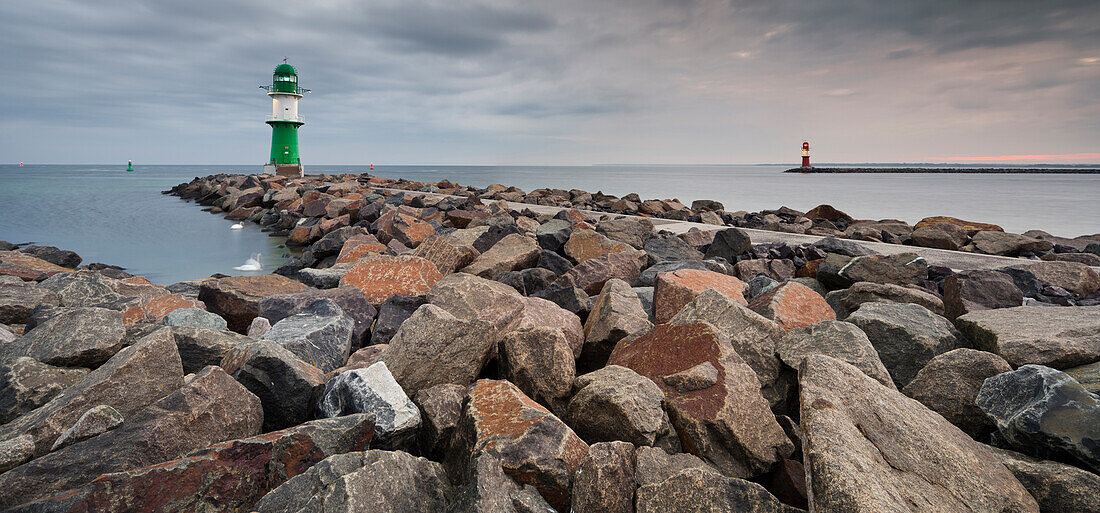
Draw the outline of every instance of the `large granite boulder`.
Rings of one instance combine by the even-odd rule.
[[[469,389],[463,410],[463,416],[456,431],[455,448],[448,457],[448,466],[454,469],[452,473],[466,474],[482,454],[495,452],[500,455],[503,471],[521,485],[533,485],[551,506],[561,511],[568,511],[570,488],[573,476],[588,450],[588,446],[564,423],[509,382],[483,379],[478,381]]]
[[[582,439],[589,443],[607,442],[619,440],[629,442],[637,446],[653,446],[660,438],[670,434],[669,418],[661,407],[665,394],[653,381],[625,367],[611,365],[593,372],[579,376],[574,383],[575,391],[569,403],[565,416],[566,421]]]
[[[1010,372],[1006,372],[986,379],[976,398],[976,404],[995,423],[1000,437],[1021,452],[1046,459],[1069,458],[1078,461],[1095,472],[1100,472],[1100,412],[1100,396],[1090,393],[1068,375],[1045,366],[1028,364]]]
[[[727,474],[748,477],[764,474],[776,462],[792,453],[793,446],[780,427],[760,391],[760,382],[750,366],[737,354],[726,335],[710,324],[700,322],[678,326],[658,324],[652,332],[620,341],[607,363],[629,368],[653,381],[666,393],[665,407],[685,450],[705,459]]]
[[[1003,358],[991,353],[964,348],[960,348],[936,356],[925,366],[903,390],[904,394],[919,401],[977,440],[984,442],[995,429],[994,425],[974,402],[985,379],[1012,370]]]
[[[100,367],[90,372],[40,407],[0,427],[0,439],[8,439],[27,433],[34,437],[35,455],[47,454],[58,436],[71,426],[89,409],[98,405],[112,406],[127,418],[183,385],[183,370],[179,354],[168,328],[161,328],[138,340],[134,345],[124,348]]]
[[[421,390],[413,397],[413,401],[419,409],[421,418],[420,441],[421,452],[434,460],[441,460],[450,449],[455,431],[462,414],[462,402],[466,392],[466,386],[453,384],[444,384]]]
[[[1100,291],[1100,275],[1088,265],[1076,262],[1050,261],[1044,261],[1014,266],[1012,267],[1024,270],[1029,272],[1039,279],[1053,285],[1082,296],[1090,296]]]
[[[88,485],[29,504],[14,511],[95,511],[101,513],[121,513],[134,511],[135,505],[147,506],[157,511],[249,511],[267,492],[304,472],[328,456],[363,450],[371,438],[373,424],[369,416],[362,414],[329,419],[316,420],[284,430],[212,445],[192,452],[181,458],[128,471],[104,474]]]
[[[1036,501],[1042,512],[1058,513],[1063,512],[1088,513],[1100,513],[1100,496],[1097,492],[1100,488],[1100,476],[1067,464],[1034,458],[1015,452],[994,447],[987,447],[1015,476]]]
[[[810,509],[817,512],[890,511],[964,511],[1039,512],[1036,502],[994,455],[939,415],[919,403],[885,387],[853,366],[825,355],[813,355],[804,359],[799,370],[804,459],[810,488]]]
[[[529,397],[560,412],[572,390],[576,372],[572,347],[560,329],[552,327],[534,327],[519,329],[506,334],[499,343],[497,352],[502,375],[514,384]]]
[[[572,223],[568,221],[560,219],[553,219],[541,224],[536,230],[536,239],[540,247],[546,250],[560,253],[564,245],[569,239],[573,230]]]
[[[726,336],[735,351],[752,369],[760,383],[762,395],[774,406],[784,404],[788,396],[787,386],[780,378],[781,363],[776,354],[777,344],[785,335],[785,331],[774,322],[756,313],[734,300],[716,290],[705,290],[681,309],[679,313],[668,322],[673,325],[681,325],[706,322],[714,326]]]
[[[915,229],[911,235],[911,239],[915,245],[925,247],[936,248],[955,251],[967,243],[968,237],[966,230],[958,226],[947,223],[938,223],[930,226]]]
[[[595,302],[584,324],[584,345],[577,362],[578,367],[585,370],[594,370],[603,367],[617,342],[623,338],[652,328],[648,315],[635,291],[625,282],[616,278],[607,281]]]
[[[20,346],[22,354],[51,365],[75,367],[97,367],[105,362],[121,349],[125,330],[120,312],[103,308],[87,307],[54,308],[50,313],[50,317],[24,334],[16,343]]]
[[[162,319],[162,323],[167,326],[174,327],[186,327],[203,328],[213,330],[227,330],[228,326],[226,320],[220,316],[202,309],[196,308],[186,307],[175,309],[167,313]]]
[[[272,431],[304,423],[312,417],[313,409],[325,388],[325,376],[321,370],[306,363],[281,345],[265,339],[240,343],[229,351],[221,362],[221,367],[259,399],[263,410],[263,431]]]
[[[385,364],[406,393],[415,395],[420,390],[441,384],[452,383],[462,385],[472,384],[495,351],[496,342],[492,336],[493,330],[487,322],[476,320],[461,320],[434,304],[426,304],[418,309],[403,323],[379,357]]]
[[[826,300],[837,313],[838,318],[844,318],[851,312],[857,310],[863,303],[872,302],[901,303],[911,303],[918,304],[939,315],[944,315],[944,302],[936,295],[916,287],[870,282],[857,282],[848,288],[827,293]]]
[[[823,321],[803,328],[795,329],[786,334],[777,344],[776,351],[783,362],[793,369],[798,369],[803,359],[813,354],[823,354],[840,360],[855,366],[865,374],[891,389],[896,389],[893,380],[880,359],[877,351],[864,332],[851,323],[838,321]]]
[[[956,325],[980,349],[998,354],[1014,366],[1029,364],[1045,365],[1056,368],[1067,368],[1100,360],[1100,306],[1064,307],[1022,306],[1018,307],[971,312],[956,319]]]
[[[987,231],[983,230],[974,234],[972,238],[973,247],[981,253],[1006,256],[1018,256],[1022,253],[1043,253],[1052,249],[1054,244],[1048,241],[1022,235],[997,231]]]
[[[447,511],[451,513],[547,513],[555,511],[543,498],[537,489],[529,484],[520,486],[503,471],[501,456],[494,452],[485,452],[475,458],[468,473],[463,476],[465,482],[455,490],[455,497]]]
[[[637,486],[635,482],[634,447],[628,442],[602,442],[591,445],[576,473],[571,493],[571,508],[574,513],[634,513],[634,493]]]
[[[30,434],[20,435],[20,436],[0,441],[0,473],[5,472],[22,464],[32,459],[35,447],[33,438]]]
[[[663,273],[677,271],[683,269],[707,270],[726,274],[727,268],[720,263],[714,260],[683,260],[681,261],[668,261],[658,262],[644,269],[638,277],[631,285],[635,287],[654,287],[657,275]]]
[[[363,293],[367,301],[373,305],[378,305],[393,296],[411,296],[423,294],[443,277],[433,263],[422,258],[409,255],[394,256],[384,255],[376,255],[362,258],[348,270],[340,281],[340,286],[354,286]]]
[[[219,365],[228,352],[238,345],[253,340],[248,337],[230,331],[181,326],[170,327],[172,336],[175,341],[183,366],[184,372],[189,374],[194,373],[209,365]]]
[[[711,258],[720,257],[729,262],[736,262],[739,256],[747,252],[751,249],[751,239],[747,232],[738,228],[729,228],[715,233],[714,239],[708,248],[705,254],[705,258]]]
[[[222,316],[227,320],[229,329],[238,333],[245,334],[252,319],[259,315],[258,300],[271,295],[299,292],[308,289],[306,285],[277,274],[233,277],[204,280],[199,292],[198,299],[204,302],[208,310]]]
[[[378,311],[370,304],[359,290],[353,287],[337,287],[339,288],[321,290],[311,289],[291,294],[279,294],[266,297],[259,301],[259,315],[274,324],[292,315],[300,313],[320,299],[329,299],[335,302],[345,314],[351,318],[354,322],[352,337],[354,349],[363,346]]]
[[[808,326],[823,321],[836,320],[836,314],[822,296],[808,287],[796,282],[787,282],[777,286],[753,299],[748,305],[750,309],[773,321],[781,328],[787,331]]]
[[[623,242],[614,241],[591,229],[576,229],[571,232],[568,239],[562,247],[563,254],[569,257],[574,263],[580,263],[607,253],[628,251],[632,252],[634,248]]]
[[[392,296],[379,306],[376,318],[370,329],[370,345],[387,344],[403,322],[411,316],[414,311],[427,301],[423,296]]]
[[[506,236],[480,255],[469,265],[462,268],[462,272],[486,278],[491,278],[502,272],[509,271],[517,271],[535,266],[538,260],[540,252],[540,247],[535,239],[518,233],[514,233]]]
[[[346,371],[329,380],[325,387],[323,396],[318,405],[318,415],[325,418],[360,413],[369,413],[375,418],[375,432],[372,445],[379,448],[406,449],[413,446],[422,421],[419,410],[394,379],[384,362],[377,362],[366,368]]]
[[[704,259],[704,254],[699,251],[675,235],[662,233],[655,235],[647,240],[643,248],[646,253],[649,265],[659,262],[670,261],[677,261],[700,260]]]
[[[0,424],[4,424],[45,404],[58,395],[65,389],[82,379],[90,371],[80,368],[64,368],[47,365],[28,357],[20,357],[0,362]]]
[[[603,286],[609,279],[616,278],[631,283],[638,277],[642,267],[634,255],[626,252],[607,253],[599,257],[590,259],[572,268],[557,279],[546,289],[540,292],[537,296],[547,298],[556,291],[562,289],[577,288],[590,295],[595,295],[599,293]]]
[[[585,334],[579,317],[574,313],[564,309],[549,300],[535,297],[524,297],[523,301],[524,305],[514,329],[549,327],[560,331],[567,341],[575,358],[580,356],[585,342]]]
[[[904,387],[933,357],[961,346],[961,335],[947,320],[916,304],[866,303],[846,319],[866,334],[878,352],[882,362],[886,367],[898,388]]]
[[[876,254],[874,251],[855,241],[833,237],[826,237],[812,244],[814,248],[824,252],[849,257],[865,256]]]
[[[344,365],[351,352],[354,323],[332,299],[322,299],[315,302],[300,312],[277,322],[268,331],[263,334],[262,339],[276,342],[289,350],[305,362],[318,368],[324,372],[330,372]]]
[[[50,246],[29,245],[19,249],[20,252],[34,256],[38,258],[62,267],[74,269],[78,267],[82,261],[82,258],[74,252]]]
[[[974,311],[1022,306],[1024,296],[1011,277],[1002,272],[991,270],[968,270],[946,276],[943,286],[943,303],[945,315],[950,320]]]
[[[206,368],[180,389],[126,418],[125,422],[116,429],[41,457],[0,475],[0,507],[6,508],[87,483],[102,474],[127,470],[170,460],[217,442],[259,434],[262,422],[262,412],[259,400],[219,368],[213,366]]]
[[[493,343],[497,342],[502,335],[515,328],[526,305],[525,298],[514,289],[501,283],[465,273],[454,273],[443,278],[427,292],[426,298],[429,303],[446,311],[458,319],[485,323]]]
[[[636,513],[793,513],[801,510],[784,505],[759,484],[723,475],[713,469],[686,468],[659,482],[642,485],[636,491]]]
[[[399,451],[370,450],[330,456],[266,494],[253,508],[258,513],[322,512],[351,513],[362,511],[385,511],[395,513],[414,513],[424,511],[446,511],[451,486],[440,464]]]
[[[654,292],[654,310],[655,322],[659,324],[668,322],[673,317],[687,304],[704,291],[708,289],[717,290],[736,302],[744,305],[748,304],[743,295],[747,287],[745,283],[735,277],[715,272],[701,270],[683,269],[658,275],[656,281]]]
[[[866,281],[878,283],[887,283],[899,285],[918,284],[927,278],[928,263],[922,258],[914,253],[900,253],[895,255],[878,255],[858,256],[851,259],[838,273],[841,278],[851,283]]]
[[[51,452],[98,435],[118,427],[124,420],[121,414],[111,406],[100,405],[90,409],[81,416],[74,425],[60,435],[51,448]]]
[[[1094,394],[1100,395],[1100,361],[1094,363],[1076,367],[1065,369],[1063,371],[1079,382],[1085,389]]]
[[[25,324],[35,307],[41,304],[56,306],[60,306],[60,297],[54,292],[47,289],[35,287],[33,283],[24,282],[14,278],[10,281],[0,281],[0,324]]]
[[[646,241],[653,236],[654,228],[653,224],[649,219],[629,218],[623,218],[619,219],[611,219],[600,221],[596,227],[596,231],[604,235],[613,240],[623,242],[637,249],[642,249]]]
[[[472,246],[463,244],[454,237],[443,234],[437,234],[430,237],[417,246],[414,255],[429,261],[434,264],[441,274],[445,276],[472,263],[479,254]]]

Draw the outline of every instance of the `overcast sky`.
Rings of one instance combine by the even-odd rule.
[[[263,123],[271,102],[257,86],[271,82],[271,69],[285,57],[299,70],[301,86],[314,90],[299,105],[307,124],[299,131],[304,164],[473,164],[728,163],[797,162],[802,139],[810,140],[815,162],[942,162],[954,159],[1059,162],[1100,162],[1100,1],[986,1],[778,0],[744,1],[669,0],[433,1],[248,0],[124,1],[29,0],[0,2],[0,63],[5,87],[0,100],[0,162],[103,163],[109,162],[262,164],[269,152],[270,128]]]

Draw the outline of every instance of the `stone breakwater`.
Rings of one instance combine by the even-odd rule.
[[[813,167],[807,168],[797,167],[783,171],[787,173],[913,173],[936,174],[1100,174],[1100,169],[1092,168],[973,168],[969,167],[957,168],[911,167]]]
[[[737,215],[709,201],[681,209],[619,197],[426,184],[355,175],[295,178],[218,175],[179,185],[172,192],[239,219],[252,219],[302,250],[275,274],[247,277],[214,276],[163,286],[100,264],[82,267],[78,254],[52,248],[3,245],[0,260],[0,511],[304,511],[600,512],[1100,511],[1100,275],[1081,261],[1025,260],[1001,269],[954,271],[929,265],[914,254],[879,255],[851,240],[830,236],[812,244],[754,244],[746,230],[727,224],[772,215],[789,225],[806,218],[813,230],[824,215],[785,212]],[[635,203],[633,213],[718,219],[715,231],[663,232],[646,217],[581,213],[607,201]],[[555,208],[510,208],[517,195]]]

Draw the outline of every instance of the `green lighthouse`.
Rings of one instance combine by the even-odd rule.
[[[272,142],[269,162],[264,166],[264,173],[282,176],[302,176],[303,172],[298,145],[298,128],[304,124],[304,120],[298,113],[298,100],[310,90],[299,87],[296,69],[285,61],[274,69],[272,83],[268,86],[261,86],[273,100],[272,114],[267,116],[266,123],[272,127]]]

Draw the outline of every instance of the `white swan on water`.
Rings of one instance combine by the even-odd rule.
[[[261,257],[261,253],[257,253],[247,260],[243,265],[234,267],[235,270],[244,271],[255,271],[262,270],[262,265],[260,261]]]
[[[243,224],[241,223],[237,223],[230,226],[231,231],[232,230],[238,230],[243,229]]]

